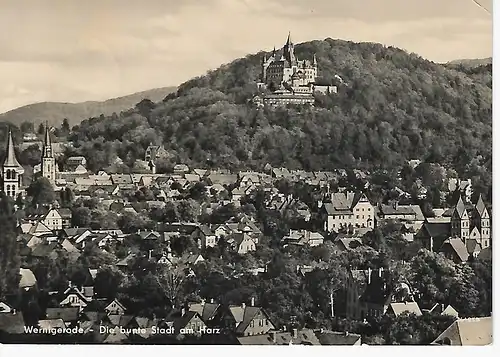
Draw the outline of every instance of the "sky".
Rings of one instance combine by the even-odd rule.
[[[358,42],[377,42],[402,48],[436,62],[467,58],[492,57],[492,17],[472,0],[140,0],[0,0],[0,113],[28,104],[44,101],[79,102],[89,100],[103,100],[157,87],[176,86],[189,79],[247,54],[282,46],[290,30],[294,43],[327,38],[350,40]],[[492,0],[477,0],[492,13]]]

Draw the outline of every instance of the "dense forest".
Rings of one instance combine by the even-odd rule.
[[[180,85],[177,93],[172,93],[159,103],[143,100],[132,109],[121,113],[89,119],[74,127],[69,139],[75,144],[69,155],[80,154],[88,157],[90,170],[107,169],[114,172],[138,166],[137,160],[143,159],[145,150],[150,143],[164,144],[171,155],[159,171],[178,161],[204,167],[211,166],[238,169],[260,169],[266,164],[311,170],[329,170],[337,168],[387,169],[403,166],[404,162],[414,158],[454,168],[460,176],[479,176],[488,186],[491,180],[492,132],[492,64],[473,67],[454,64],[443,65],[434,63],[399,49],[372,43],[359,43],[328,39],[296,45],[296,54],[299,59],[317,57],[321,81],[339,85],[339,93],[326,96],[317,94],[315,107],[255,108],[250,101],[257,92],[257,84],[263,52],[240,59]]]

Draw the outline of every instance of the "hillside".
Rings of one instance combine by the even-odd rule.
[[[475,67],[492,64],[492,57],[487,57],[489,58],[473,59],[460,59],[451,61],[446,64],[453,65],[462,65],[469,68]]]
[[[16,124],[18,126],[24,121],[32,121],[36,126],[48,120],[50,124],[59,126],[65,117],[67,118],[71,126],[80,123],[82,120],[102,114],[106,115],[110,115],[114,112],[118,113],[132,107],[142,99],[147,98],[153,101],[160,101],[167,95],[177,89],[174,87],[165,87],[153,89],[99,102],[100,101],[90,101],[78,103],[45,102],[32,104],[17,108],[0,115],[0,122],[8,122]]]
[[[172,161],[203,166],[211,165],[235,169],[248,168],[261,168],[267,163],[277,166],[315,170],[340,168],[393,169],[402,165],[409,159],[419,159],[446,164],[468,174],[491,180],[492,122],[492,110],[491,69],[485,69],[475,77],[461,71],[428,61],[415,54],[409,54],[399,49],[372,43],[358,43],[328,39],[296,45],[297,58],[311,58],[315,52],[323,81],[334,81],[334,75],[340,75],[346,83],[335,96],[317,96],[316,108],[257,109],[248,103],[255,93],[262,53],[237,60],[207,74],[182,84],[176,94],[172,94],[160,103],[145,103],[139,108],[123,112],[119,121],[111,118],[84,120],[71,138],[78,147],[77,152],[90,158],[89,163],[93,169],[106,167],[118,156],[131,166],[137,158],[142,160],[146,146],[152,142],[163,142],[172,155]],[[101,151],[96,155],[96,147]]]

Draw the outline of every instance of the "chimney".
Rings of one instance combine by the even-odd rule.
[[[212,303],[214,303],[214,299],[212,299],[214,298],[210,299],[210,303],[214,304]]]
[[[16,315],[17,312],[16,309],[12,309],[12,314],[15,315]]]
[[[298,329],[296,328],[295,327],[292,331],[292,338],[298,338]]]
[[[277,342],[276,335],[276,331],[271,331],[270,333],[273,343],[276,343]]]
[[[372,283],[371,282],[371,275],[372,271],[371,268],[368,268],[368,284]]]
[[[382,277],[383,268],[381,268],[383,267],[379,268],[379,278],[383,278]]]
[[[241,306],[244,310],[246,308],[246,304],[244,301],[241,305]]]
[[[251,305],[252,307],[255,306],[255,299],[253,296],[251,299]]]
[[[396,211],[398,208],[398,201],[396,200],[394,201],[393,202],[393,207]]]
[[[348,337],[349,336],[349,332],[347,331],[345,331],[344,334],[345,337]]]
[[[201,301],[201,305],[204,306],[206,301],[204,300],[206,299],[202,299]]]
[[[181,316],[184,316],[186,313],[186,309],[183,307],[181,310]]]

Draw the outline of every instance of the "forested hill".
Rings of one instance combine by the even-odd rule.
[[[236,169],[249,168],[261,168],[267,163],[277,166],[315,170],[343,167],[378,168],[393,168],[410,159],[422,159],[432,162],[448,163],[453,167],[491,173],[492,132],[492,113],[491,66],[474,73],[427,61],[415,54],[409,54],[399,49],[371,43],[357,43],[328,39],[296,45],[296,54],[299,59],[310,58],[316,53],[322,81],[333,82],[338,74],[346,84],[340,86],[338,95],[318,96],[315,108],[257,109],[248,102],[256,93],[256,81],[260,72],[261,53],[237,60],[205,75],[191,80],[181,85],[177,94],[171,94],[158,104],[143,100],[132,110],[122,113],[119,118],[99,118],[83,121],[72,137],[79,153],[87,156],[93,169],[105,167],[119,155],[129,166],[142,157],[146,148],[150,142],[163,142],[172,155],[171,161],[203,166],[211,165]]]

